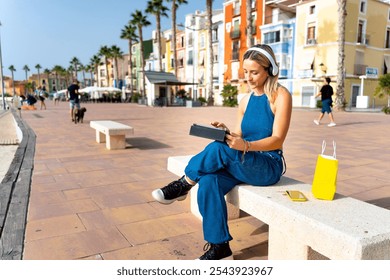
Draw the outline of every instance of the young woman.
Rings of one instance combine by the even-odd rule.
[[[199,187],[197,199],[200,212],[203,218],[203,226],[204,238],[207,242],[204,254],[198,259],[209,260],[232,259],[232,252],[228,243],[232,238],[229,232],[227,217],[227,208],[224,196],[238,184],[243,183],[258,186],[266,186],[276,184],[286,169],[282,151],[284,141],[289,128],[292,109],[292,98],[287,89],[278,84],[278,76],[279,72],[272,49],[267,45],[257,45],[247,50],[244,55],[243,66],[247,82],[252,92],[242,99],[239,105],[236,126],[234,130],[229,130],[224,123],[217,121],[210,122],[213,126],[223,128],[229,132],[225,142],[213,142],[206,146],[204,150],[192,158],[186,168],[184,176],[162,188],[153,191],[152,196],[160,203],[169,204],[177,200],[184,200],[192,186],[198,183]]]

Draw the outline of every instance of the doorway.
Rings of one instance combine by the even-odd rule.
[[[352,85],[352,91],[350,101],[350,108],[352,107],[356,107],[356,103],[357,97],[360,93],[360,85]]]

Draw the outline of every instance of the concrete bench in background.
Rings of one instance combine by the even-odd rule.
[[[106,148],[110,150],[119,149],[124,149],[126,146],[125,138],[126,134],[133,134],[135,130],[131,127],[117,122],[107,120],[103,120],[99,121],[90,121],[90,127],[96,129],[96,143],[106,143]]]

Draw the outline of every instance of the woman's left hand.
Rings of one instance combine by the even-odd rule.
[[[245,149],[245,140],[239,135],[233,132],[230,132],[232,133],[226,135],[226,139],[225,141],[228,145],[231,148],[237,150],[244,151]]]

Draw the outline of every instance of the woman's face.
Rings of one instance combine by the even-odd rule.
[[[264,85],[265,82],[268,77],[268,72],[257,62],[253,60],[247,59],[243,61],[243,67],[245,76],[247,80],[248,84],[252,91],[254,91],[257,93],[261,94],[263,93]]]

